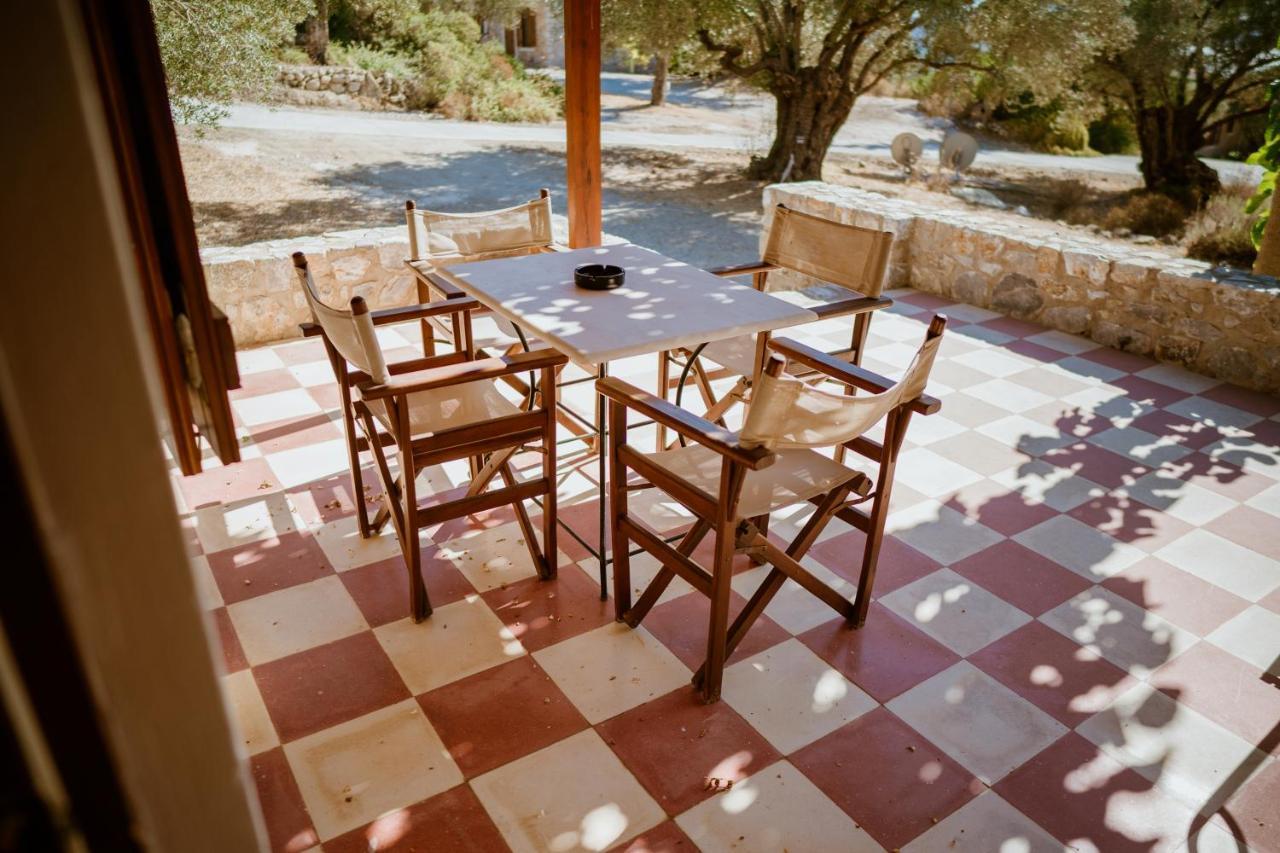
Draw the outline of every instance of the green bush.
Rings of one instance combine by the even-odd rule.
[[[1245,212],[1245,202],[1252,193],[1252,187],[1242,182],[1224,185],[1222,190],[1210,198],[1203,207],[1188,221],[1185,236],[1186,252],[1189,257],[1214,263],[1225,264],[1247,270],[1252,268],[1257,252],[1250,233],[1259,214]]]
[[[1127,229],[1133,233],[1161,237],[1173,234],[1182,229],[1188,217],[1188,211],[1181,204],[1167,196],[1159,193],[1140,192],[1133,195],[1124,203],[1110,210],[1103,219],[1102,228],[1113,231]]]
[[[380,47],[388,46],[387,39],[393,35],[400,23],[422,11],[420,0],[331,0],[329,7],[329,32],[331,40],[352,43],[362,43]]]
[[[328,50],[327,57],[329,64],[363,69],[375,73],[390,73],[398,78],[405,79],[416,77],[417,70],[413,57],[390,49],[381,49],[358,43],[347,44],[341,43],[331,43]]]
[[[1101,154],[1123,154],[1136,153],[1137,149],[1136,134],[1132,123],[1126,115],[1116,112],[1109,112],[1101,118],[1091,123],[1088,128],[1088,146]]]
[[[275,58],[277,62],[290,65],[309,65],[313,62],[306,52],[298,47],[290,45],[284,45],[277,47],[275,53]]]

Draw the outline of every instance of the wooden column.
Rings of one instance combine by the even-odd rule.
[[[565,63],[565,97],[568,213],[570,247],[577,248],[600,245],[602,238],[600,126],[600,67],[601,61],[600,0],[564,0]]]

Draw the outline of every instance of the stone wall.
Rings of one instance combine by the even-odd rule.
[[[372,72],[361,69],[334,66],[290,65],[278,65],[276,81],[279,86],[301,92],[330,93],[334,95],[356,98],[388,107],[403,107],[410,98],[415,84],[412,80],[398,78],[388,72]]]
[[[856,189],[809,182],[770,186],[764,192],[766,221],[777,203],[836,220],[891,231],[896,235],[887,274],[889,287],[908,286],[1071,333],[1087,336],[1103,345],[1172,363],[1251,388],[1280,394],[1280,281],[1136,246],[1128,247],[1095,241],[1031,220],[1023,224],[962,209],[939,209]]]

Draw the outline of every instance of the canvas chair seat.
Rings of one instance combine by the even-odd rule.
[[[737,519],[747,519],[806,502],[860,476],[859,472],[846,467],[830,458],[810,449],[781,450],[771,467],[747,472],[738,505]],[[690,445],[647,455],[650,460],[684,481],[713,497],[719,494],[723,457],[717,452],[699,444]]]
[[[502,396],[492,382],[468,382],[462,384],[412,393],[408,397],[410,429],[415,439],[451,429],[486,422],[501,417],[521,413],[519,407]],[[381,404],[370,405],[370,410],[385,429],[392,430],[392,422],[387,407]]]

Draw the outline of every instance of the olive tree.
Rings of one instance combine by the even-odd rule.
[[[274,75],[273,48],[293,37],[295,25],[315,9],[312,0],[152,0],[151,4],[173,112],[179,121],[212,125],[225,114],[225,105],[235,99],[264,89]]]
[[[1232,120],[1266,111],[1264,88],[1280,67],[1280,53],[1275,42],[1280,29],[1280,0],[1126,0],[1123,17],[1136,32],[1130,44],[1101,56],[1093,80],[1095,90],[1124,104],[1135,126],[1142,159],[1141,170],[1146,189],[1163,193],[1189,204],[1199,204],[1221,186],[1216,172],[1197,158],[1196,151],[1205,144],[1207,133]]]
[[[698,4],[689,0],[602,0],[603,35],[609,42],[627,46],[652,56],[654,65],[654,77],[649,104],[656,106],[665,103],[668,70],[674,53],[694,40],[698,24]]]
[[[1050,5],[1038,0],[707,0],[699,3],[699,40],[717,55],[721,69],[771,92],[776,102],[775,133],[768,155],[752,159],[750,174],[767,180],[819,178],[827,150],[859,98],[897,70],[912,67],[963,68],[979,74],[1002,76],[1047,94],[1070,85],[1099,52],[1128,37],[1125,27],[1112,22],[1123,0],[1064,0]]]
[[[1280,277],[1280,212],[1275,203],[1277,175],[1280,171],[1280,79],[1271,82],[1267,124],[1263,146],[1249,158],[1247,162],[1263,167],[1264,173],[1258,188],[1246,207],[1247,212],[1259,211],[1260,215],[1252,235],[1258,254],[1254,267],[1256,273]]]

